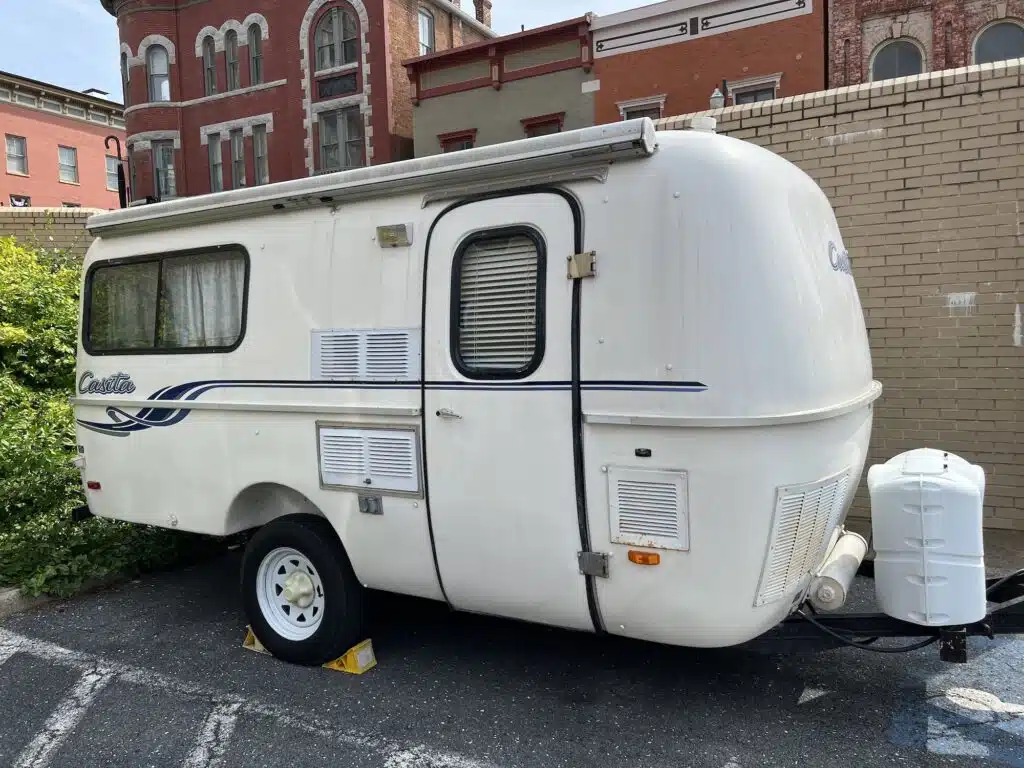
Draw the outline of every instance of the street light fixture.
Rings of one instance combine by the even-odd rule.
[[[716,86],[710,97],[710,105],[711,109],[720,109],[724,107],[725,103],[725,97],[721,90]]]

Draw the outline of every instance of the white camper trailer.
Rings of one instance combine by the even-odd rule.
[[[322,663],[362,640],[362,594],[365,587],[445,601],[456,609],[684,646],[728,646],[758,637],[795,611],[837,538],[864,466],[878,384],[873,378],[863,314],[837,222],[823,192],[797,167],[763,148],[705,130],[659,133],[644,119],[365,169],[131,208],[91,217],[75,402],[80,458],[90,511],[98,516],[216,535],[253,531],[243,563],[242,598],[255,633],[274,654],[299,663]]]

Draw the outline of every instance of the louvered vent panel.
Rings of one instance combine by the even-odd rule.
[[[616,543],[658,548],[684,550],[688,548],[687,489],[685,473],[610,467],[608,472],[611,531],[611,540]]]
[[[316,380],[393,382],[417,380],[419,376],[421,345],[419,329],[407,328],[391,329],[343,329],[317,330],[313,332],[312,355],[312,377]]]
[[[459,353],[464,364],[471,369],[516,370],[524,368],[533,360],[537,342],[538,273],[540,258],[535,241],[524,235],[512,235],[475,240],[463,253],[460,264],[459,311]]]
[[[389,491],[405,493],[419,493],[420,479],[418,434],[415,430],[397,429],[371,429],[340,427],[319,427],[321,482],[326,486],[357,488],[366,491]]]
[[[819,482],[796,486],[789,486],[778,489],[769,547],[761,577],[756,605],[763,605],[790,596],[808,574],[820,564],[832,533],[839,521],[849,482],[849,471],[845,471]]]

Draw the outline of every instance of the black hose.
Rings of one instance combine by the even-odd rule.
[[[860,649],[878,653],[900,653],[918,650],[936,642],[939,638],[934,636],[913,644],[897,647],[869,647],[877,638],[870,638],[861,642],[854,641],[822,624],[816,619],[806,613],[802,609],[798,609],[796,613],[824,632],[834,637],[845,645]]]
[[[986,596],[990,594],[995,590],[1006,583],[1015,578],[1020,576],[1024,576],[1024,569],[1022,569],[1011,573],[1001,578],[986,589]]]

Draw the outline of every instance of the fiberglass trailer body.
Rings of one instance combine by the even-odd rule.
[[[243,564],[243,599],[256,635],[276,655],[303,663],[324,662],[361,640],[361,586],[446,601],[457,609],[685,646],[739,645],[769,630],[795,610],[840,530],[864,465],[878,383],[873,380],[864,319],[837,223],[826,197],[805,172],[766,149],[705,130],[659,133],[644,119],[377,167],[143,206],[91,217],[75,407],[87,504],[94,515],[217,535],[256,529]]]

